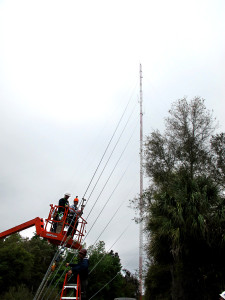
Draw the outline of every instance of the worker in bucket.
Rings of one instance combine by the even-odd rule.
[[[54,222],[54,232],[59,233],[62,231],[63,223],[63,218],[65,211],[69,206],[69,202],[68,200],[71,195],[70,193],[65,193],[63,198],[60,199],[58,203],[58,205],[59,207],[57,212],[53,219],[53,220],[60,221],[62,222]]]
[[[79,216],[81,216],[83,212],[82,210],[78,210],[78,206],[79,200],[77,195],[74,200],[74,204],[73,205],[69,207],[68,218],[67,217],[67,222],[69,225],[69,227],[67,231],[67,235],[66,244],[69,240],[69,239],[73,238],[74,233],[75,234],[78,224],[78,220]]]

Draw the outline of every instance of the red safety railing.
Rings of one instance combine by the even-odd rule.
[[[63,245],[75,249],[79,249],[81,246],[82,239],[85,233],[85,225],[88,223],[81,217],[82,211],[76,211],[70,208],[66,208],[63,215],[61,220],[59,220],[58,210],[60,206],[50,204],[50,211],[48,217],[45,221],[41,218],[38,217],[26,222],[0,233],[0,239],[6,238],[7,236],[34,226],[36,227],[36,234],[46,239],[51,243],[57,245]],[[76,216],[73,218],[74,214]]]

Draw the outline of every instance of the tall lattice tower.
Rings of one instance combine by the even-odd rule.
[[[143,201],[142,197],[143,193],[143,119],[142,104],[143,100],[142,85],[142,66],[140,63],[140,198],[139,207],[140,219],[142,218],[143,214]],[[142,267],[143,269],[143,225],[142,220],[139,225],[139,276],[140,296],[140,300],[142,300],[142,287],[143,275],[142,277],[143,272]]]

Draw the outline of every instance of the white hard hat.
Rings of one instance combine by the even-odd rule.
[[[71,194],[69,193],[65,193],[64,196],[69,196],[70,198]]]
[[[225,298],[225,291],[223,291],[220,295],[224,300]]]

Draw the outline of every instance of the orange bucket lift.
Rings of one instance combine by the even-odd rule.
[[[66,207],[62,220],[56,220],[55,216],[60,206],[55,205],[51,204],[50,207],[50,211],[47,219],[43,219],[38,217],[26,222],[5,231],[0,233],[0,239],[4,238],[12,234],[16,233],[34,226],[36,227],[36,232],[38,236],[42,237],[47,240],[52,244],[59,245],[74,249],[79,249],[81,246],[81,242],[85,232],[85,226],[87,223],[81,216],[77,215],[76,216],[72,223],[69,217],[68,211],[70,210]],[[67,234],[67,228],[72,227],[70,231],[71,238],[68,241]],[[59,223],[61,231],[57,233],[53,230]]]

